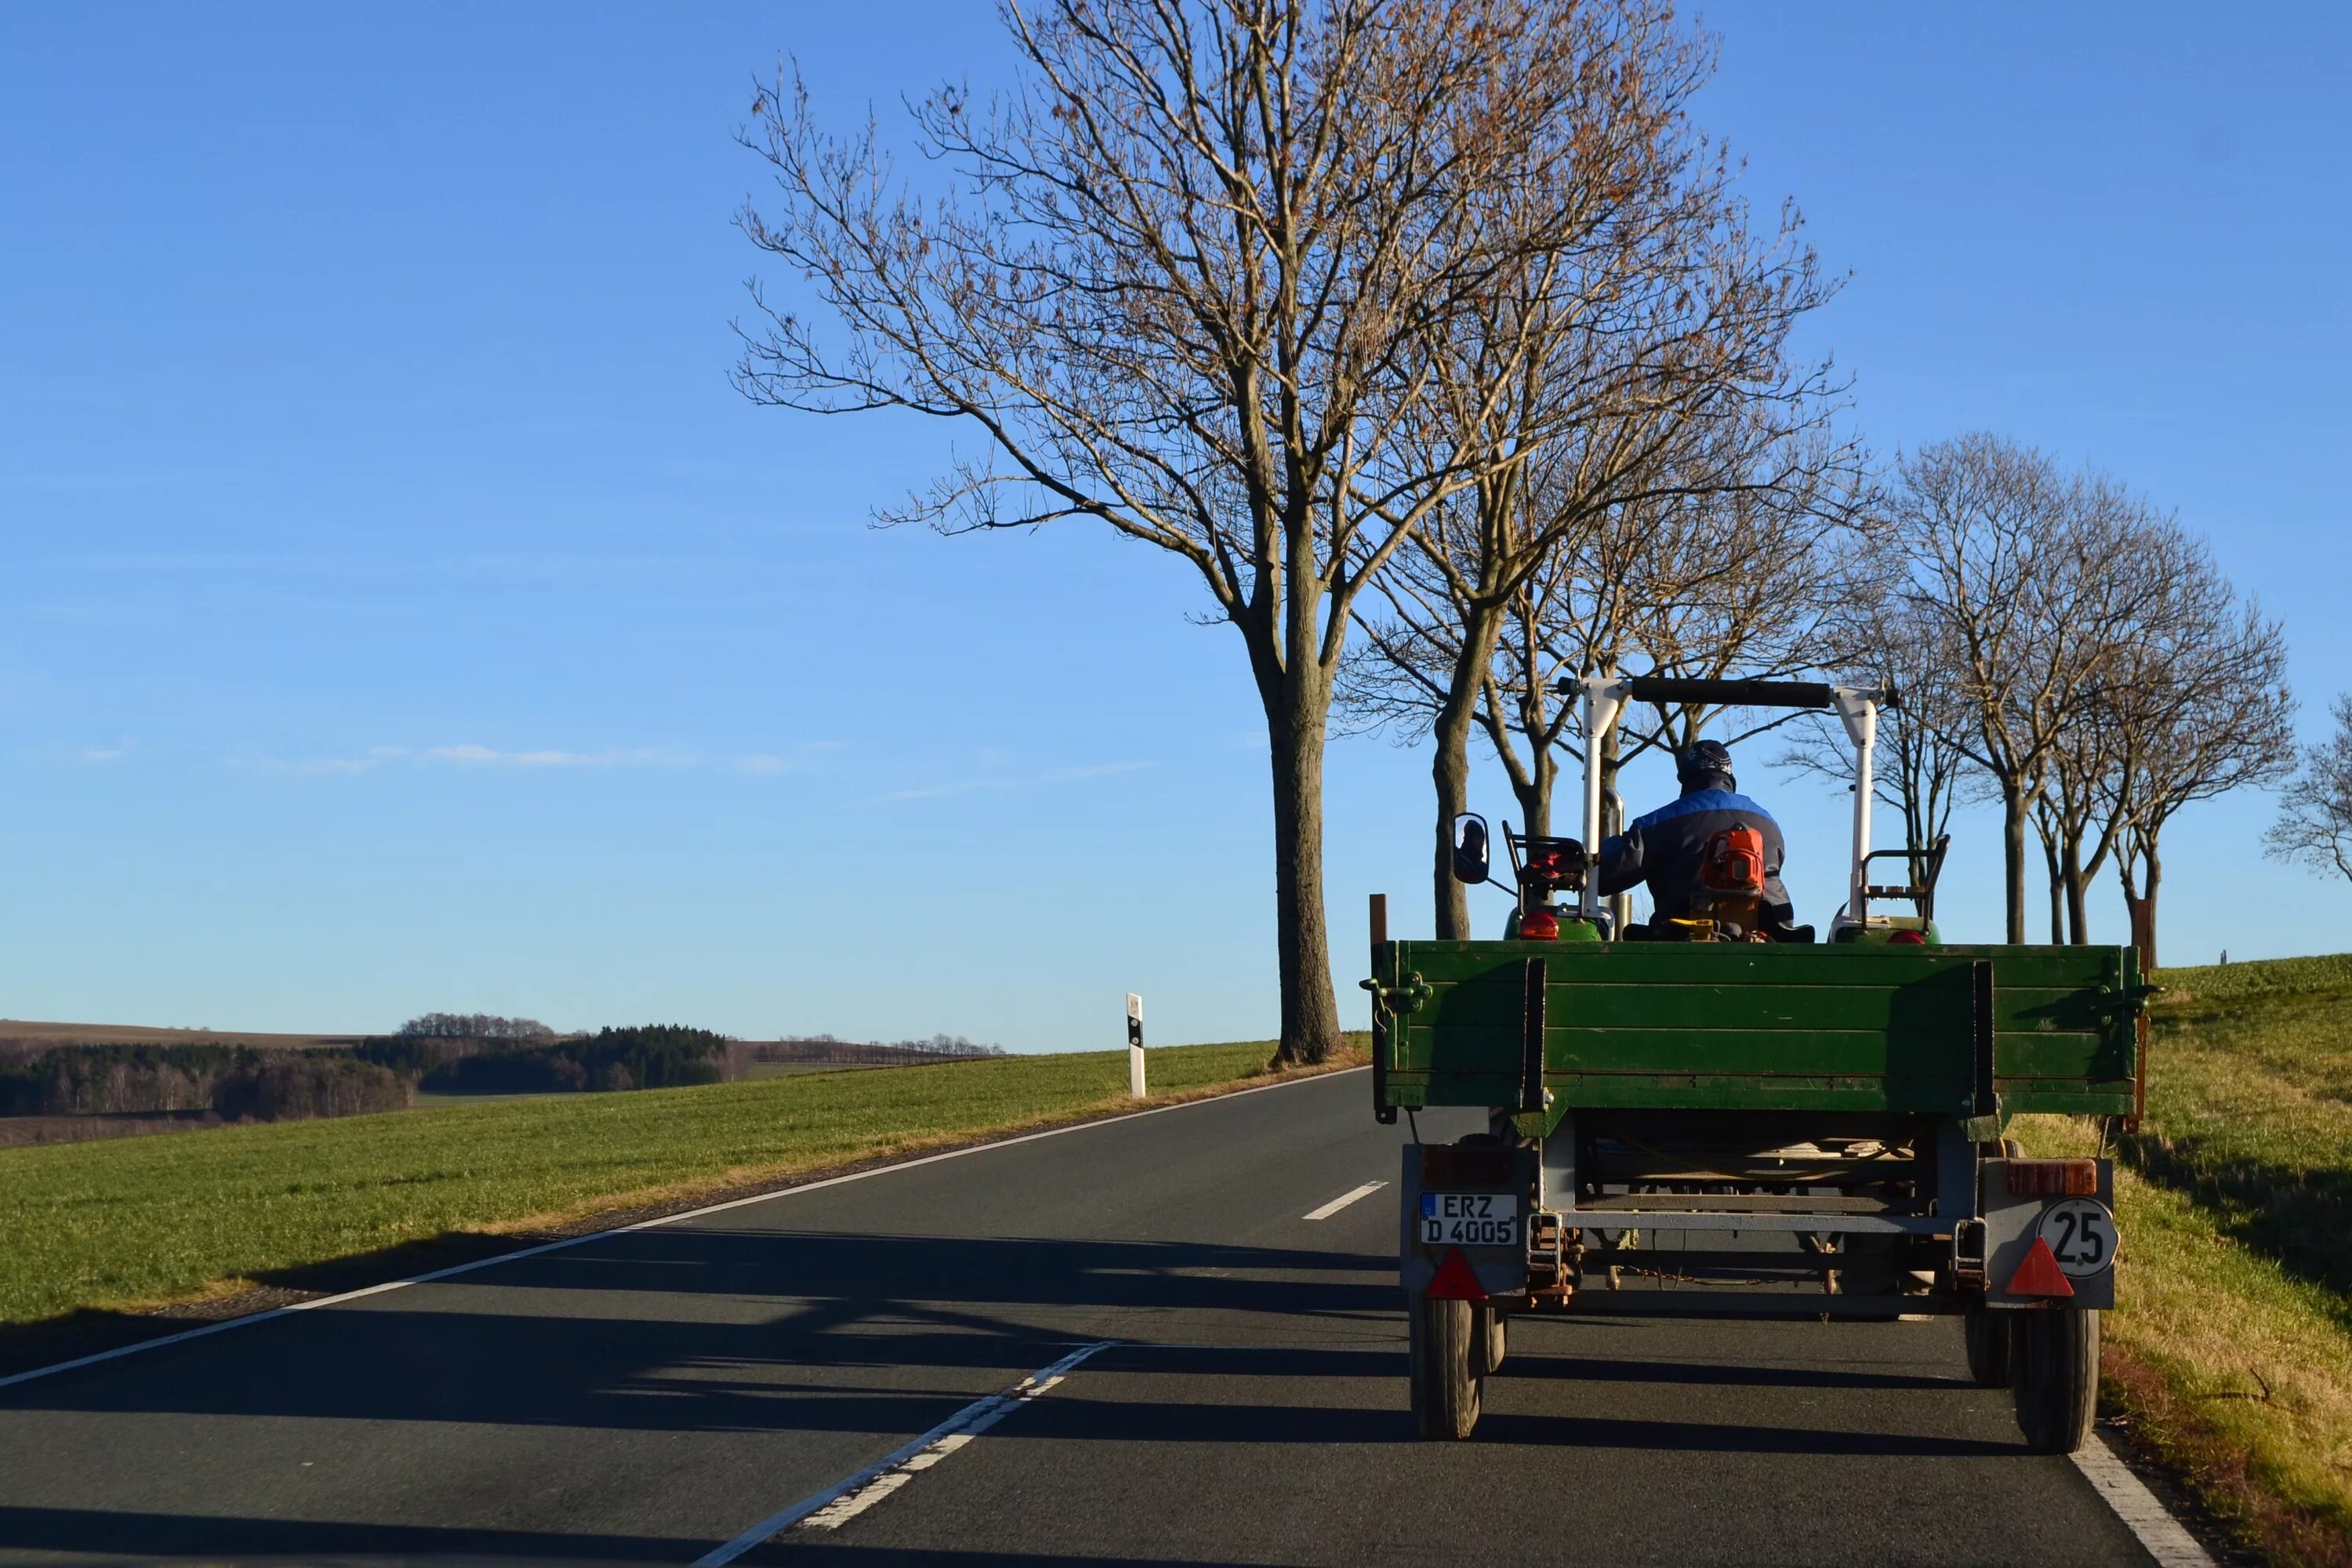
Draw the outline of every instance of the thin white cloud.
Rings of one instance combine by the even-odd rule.
[[[649,749],[611,750],[595,752],[581,752],[561,750],[501,751],[474,743],[429,748],[418,754],[425,761],[470,767],[528,769],[568,768],[604,769],[621,767],[691,767],[698,762],[691,756]]]
[[[796,742],[787,752],[752,752],[733,757],[726,765],[735,772],[752,775],[770,776],[796,772],[807,759],[845,750],[844,742],[833,739]]]
[[[382,764],[383,758],[372,755],[357,757],[322,757],[289,759],[265,756],[243,761],[238,764],[267,774],[301,776],[349,776],[368,773]]]

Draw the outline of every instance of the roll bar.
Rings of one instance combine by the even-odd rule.
[[[1559,682],[1560,692],[1581,696],[1585,750],[1583,830],[1597,868],[1581,889],[1580,915],[1588,921],[1598,918],[1601,786],[1600,762],[1601,744],[1629,701],[1705,702],[1726,706],[1827,709],[1836,711],[1855,751],[1855,778],[1849,900],[1840,924],[1862,924],[1867,920],[1866,865],[1870,852],[1876,718],[1879,709],[1899,704],[1895,689],[1753,679],[1714,679],[1649,676],[1593,675]]]
[[[1651,676],[1637,676],[1624,679],[1630,700],[1666,703],[1707,702],[1728,706],[1806,708],[1818,709],[1832,706],[1833,688],[1825,683],[1744,679],[1693,679]]]

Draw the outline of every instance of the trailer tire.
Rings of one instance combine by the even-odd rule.
[[[2059,1308],[2018,1312],[2012,1351],[2017,1421],[2030,1448],[2036,1453],[2060,1455],[2077,1452],[2088,1438],[2095,1411],[2100,1356],[2100,1313],[2095,1310]]]
[[[1491,1305],[1481,1305],[1475,1309],[1475,1326],[1480,1355],[1479,1370],[1482,1377],[1498,1373],[1503,1365],[1507,1351],[1506,1316],[1501,1309]]]
[[[1429,1440],[1458,1440],[1469,1437],[1480,1415],[1483,1377],[1478,1370],[1483,1357],[1477,1308],[1466,1300],[1425,1299],[1414,1304],[1409,1329],[1411,1357],[1411,1401],[1420,1436]]]
[[[1982,1387],[2000,1387],[2011,1385],[2015,1319],[2020,1315],[1979,1306],[1968,1310],[1963,1317],[1968,1365],[1973,1380]]]

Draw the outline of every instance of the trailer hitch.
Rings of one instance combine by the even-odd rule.
[[[1375,1004],[1392,1017],[1403,1017],[1416,1012],[1433,996],[1433,989],[1417,970],[1409,973],[1400,984],[1385,986],[1373,978],[1360,982],[1360,987],[1371,994]]]

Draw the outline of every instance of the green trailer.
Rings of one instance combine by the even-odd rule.
[[[1512,1313],[1871,1319],[1961,1314],[1974,1376],[2015,1389],[2020,1426],[2037,1450],[2070,1452],[2086,1438],[2096,1388],[2099,1311],[2112,1305],[2116,1243],[2109,1160],[2026,1160],[2003,1132],[2013,1115],[2045,1111],[2131,1123],[2143,1096],[2145,992],[2129,948],[1942,945],[1932,924],[1932,884],[1869,885],[1869,756],[1881,693],[1791,683],[1636,679],[1585,682],[1586,735],[1602,734],[1626,699],[1800,703],[1837,709],[1856,742],[1859,788],[1850,901],[1823,942],[1701,939],[1621,927],[1601,909],[1575,840],[1518,857],[1517,931],[1558,932],[1542,941],[1391,941],[1376,898],[1371,960],[1375,1114],[1387,1122],[1433,1106],[1484,1108],[1486,1130],[1453,1143],[1408,1143],[1400,1184],[1400,1272],[1411,1319],[1412,1405],[1425,1437],[1465,1437],[1477,1421],[1483,1379],[1503,1363]],[[1468,832],[1461,875],[1483,876],[1483,837]],[[1588,773],[1586,844],[1599,838],[1599,784]],[[1909,916],[1872,910],[1900,898],[1916,906]]]

